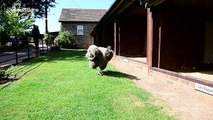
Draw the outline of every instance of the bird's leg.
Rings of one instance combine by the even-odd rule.
[[[99,68],[95,69],[97,70],[97,74],[101,76],[103,76],[103,73],[101,69]]]

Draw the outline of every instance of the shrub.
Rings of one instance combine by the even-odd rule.
[[[72,32],[65,31],[64,32],[60,32],[59,34],[55,39],[55,40],[58,44],[60,46],[64,48],[77,48],[76,40],[75,39],[74,34],[70,33]]]
[[[49,45],[49,43],[51,39],[51,35],[47,33],[45,33],[44,36],[43,40],[45,41],[46,45]]]

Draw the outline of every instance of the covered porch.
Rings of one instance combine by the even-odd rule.
[[[123,60],[127,62],[134,61],[144,64],[140,64],[144,67],[150,76],[163,77],[172,79],[177,81],[179,80],[194,87],[196,82],[208,86],[213,87],[213,38],[213,1],[209,0],[204,1],[198,0],[190,0],[186,1],[180,0],[147,0],[143,1],[139,0],[129,0],[125,1],[123,0],[119,1],[117,0],[97,25],[91,34],[93,37],[94,44],[105,47],[109,45],[111,46],[115,52],[115,57],[119,57],[119,60]]]
[[[93,36],[93,40],[95,45],[107,47],[108,46],[112,46],[113,50],[115,51],[115,55],[137,58],[140,57],[146,58],[147,46],[146,40],[147,32],[147,23],[146,10],[143,6],[139,1],[132,1],[128,0],[130,1],[116,1],[111,8],[95,28],[91,34]]]
[[[213,33],[213,2],[210,0],[203,1],[199,0],[191,0],[187,1],[175,0],[161,0],[162,2],[151,8],[153,23],[153,44],[152,63],[152,67],[160,69],[163,69],[179,73],[184,76],[191,77],[195,79],[211,81],[212,83],[213,77]]]

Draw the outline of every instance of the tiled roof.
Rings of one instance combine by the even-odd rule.
[[[106,9],[62,9],[61,16],[60,14],[59,22],[98,22],[107,11]]]

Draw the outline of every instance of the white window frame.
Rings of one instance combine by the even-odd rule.
[[[84,35],[84,29],[83,25],[77,25],[77,35]]]

